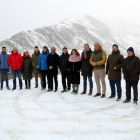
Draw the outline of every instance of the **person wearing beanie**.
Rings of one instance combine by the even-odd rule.
[[[124,59],[123,66],[123,70],[124,78],[126,82],[126,98],[123,102],[123,103],[127,103],[131,101],[131,86],[133,89],[134,95],[134,99],[133,99],[135,104],[137,104],[138,98],[138,85],[139,77],[140,65],[140,61],[138,57],[136,55],[135,57],[134,50],[131,46],[130,48],[128,48],[127,52],[128,56]]]
[[[63,89],[61,92],[63,93],[64,92],[70,91],[71,86],[70,83],[70,77],[68,73],[68,63],[69,55],[66,47],[64,47],[62,51],[63,51],[61,56],[60,57],[59,67],[61,72],[62,77],[62,81]],[[66,87],[66,82],[67,82],[67,86]],[[66,80],[67,78],[67,81]]]
[[[46,75],[47,77],[48,89],[50,89],[50,85],[48,73],[48,68],[49,70],[47,62],[48,56],[50,54],[48,49],[45,45],[43,48],[43,50],[39,57],[38,62],[38,69],[41,70],[42,78],[42,89],[40,90],[45,90],[46,88]]]
[[[120,54],[120,50],[118,49],[118,45],[116,44],[115,43],[112,47],[112,54],[109,55],[107,60],[106,69],[106,75],[108,75],[109,83],[110,83],[111,93],[111,97],[110,95],[109,99],[115,98],[116,93],[115,86],[116,84],[117,90],[117,96],[118,96],[117,100],[118,102],[121,98],[122,93],[121,82],[121,70],[124,58],[123,55]]]

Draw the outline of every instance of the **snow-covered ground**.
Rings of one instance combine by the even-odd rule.
[[[94,98],[93,96],[83,95],[74,95],[69,92],[65,93],[61,93],[62,88],[61,79],[61,75],[58,76],[59,82],[59,88],[57,93],[52,92],[49,93],[45,91],[41,91],[41,86],[37,89],[34,88],[34,79],[32,79],[32,86],[31,90],[25,90],[25,86],[21,91],[18,86],[16,91],[9,91],[4,88],[4,90],[0,92],[0,140],[95,140],[140,140],[140,102],[138,102],[138,105],[134,105],[133,102],[125,104],[121,102],[125,99],[125,84],[123,79],[122,83],[123,95],[121,101],[117,102],[115,98],[113,99],[101,99],[100,97]],[[107,90],[107,97],[110,96],[110,91],[109,82],[106,76]],[[81,76],[80,93],[83,91],[82,80]],[[94,81],[94,88],[93,93],[96,94],[96,85]],[[10,80],[10,86],[12,89],[12,80]]]

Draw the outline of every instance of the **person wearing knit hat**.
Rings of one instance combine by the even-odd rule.
[[[134,53],[134,49],[131,47],[129,47],[127,51],[127,52],[130,51],[133,53]]]
[[[127,54],[128,52],[128,57],[125,58],[123,64],[123,70],[124,78],[126,82],[126,98],[123,102],[123,103],[127,103],[131,101],[131,87],[133,88],[134,94],[134,103],[137,104],[138,98],[138,85],[139,77],[140,65],[140,61],[138,57],[136,55],[135,57],[134,50],[131,46],[129,49],[128,47]]]
[[[42,47],[48,50],[48,47],[46,46],[44,46]]]
[[[62,51],[65,49],[67,50],[67,48],[65,46]]]

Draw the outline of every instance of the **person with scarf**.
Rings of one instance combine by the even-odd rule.
[[[84,44],[84,51],[82,53],[81,57],[82,63],[81,70],[83,77],[83,92],[81,93],[82,95],[86,94],[87,86],[87,79],[88,77],[90,87],[89,94],[87,95],[91,96],[92,95],[93,85],[92,76],[92,72],[93,66],[89,64],[90,57],[92,53],[91,49],[90,49],[88,44]]]
[[[118,49],[118,45],[116,44],[115,43],[112,47],[112,54],[109,55],[107,60],[106,69],[106,75],[108,75],[109,82],[110,84],[111,92],[111,96],[109,97],[110,99],[114,98],[116,94],[115,86],[116,84],[117,90],[117,95],[118,93],[117,97],[118,96],[117,100],[118,102],[121,98],[122,91],[121,84],[121,70],[124,58],[123,55],[120,54],[120,50]]]
[[[140,65],[140,61],[138,57],[136,55],[135,57],[134,49],[131,47],[127,49],[128,56],[124,59],[123,64],[123,71],[124,77],[126,84],[126,98],[123,102],[123,103],[127,103],[131,101],[131,87],[133,88],[134,96],[134,104],[137,104],[138,98],[138,85],[139,79]]]
[[[90,59],[90,63],[93,67],[95,81],[97,86],[97,93],[93,96],[96,97],[101,96],[101,98],[105,98],[106,93],[106,89],[105,74],[105,68],[106,58],[107,60],[106,52],[102,50],[102,46],[98,43],[95,43],[94,46],[94,50],[91,55]],[[102,87],[102,97],[101,94],[101,88],[100,81],[101,79]]]
[[[32,73],[32,68],[33,70],[32,65],[31,58],[28,51],[25,51],[23,55],[23,61],[22,70],[23,76],[23,80],[25,80],[25,89],[30,89],[31,85]]]
[[[71,54],[69,58],[68,71],[68,72],[70,76],[70,82],[72,85],[73,90],[72,93],[76,94],[74,95],[78,94],[79,87],[80,81],[80,74],[81,64],[81,60],[79,52],[75,49],[72,49]]]

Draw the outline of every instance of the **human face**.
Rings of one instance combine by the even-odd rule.
[[[47,52],[47,49],[45,48],[43,48],[43,52]]]
[[[89,46],[88,45],[84,45],[84,51],[85,51],[89,50]]]
[[[74,49],[72,52],[72,55],[75,55],[76,53],[76,51]]]
[[[113,46],[112,48],[112,52],[114,52],[118,51],[118,50],[117,46]]]
[[[97,50],[95,51],[99,50],[100,46],[98,43],[95,43],[94,46],[94,50]]]
[[[133,56],[134,53],[130,51],[127,52],[128,56]]]
[[[37,51],[40,49],[36,48],[34,50],[35,52],[39,52]]]
[[[17,49],[13,49],[13,51],[16,55],[17,52]]]
[[[25,56],[28,56],[30,54],[27,52],[26,51]]]
[[[6,52],[6,48],[2,48],[2,52],[5,53]]]
[[[53,46],[51,49],[51,53],[55,53],[55,48]]]
[[[67,50],[65,49],[63,49],[63,53],[66,54],[67,52]]]

